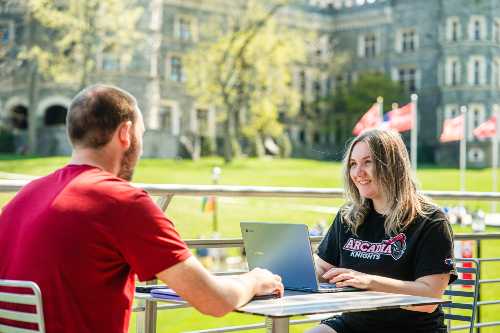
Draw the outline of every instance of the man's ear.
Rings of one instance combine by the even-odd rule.
[[[132,122],[130,121],[125,121],[120,124],[117,130],[117,134],[118,140],[120,144],[124,149],[128,149],[130,147],[131,143],[131,136],[133,135],[132,130]]]

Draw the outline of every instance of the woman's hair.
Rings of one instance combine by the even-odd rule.
[[[374,166],[374,177],[380,190],[387,200],[387,214],[385,218],[384,228],[387,235],[394,235],[403,230],[419,215],[424,217],[436,210],[435,206],[425,197],[417,193],[416,184],[412,176],[411,168],[408,153],[399,133],[391,130],[375,130],[367,130],[355,138],[350,144],[344,156],[344,186],[347,203],[341,209],[341,214],[344,222],[355,235],[368,214],[373,208],[372,200],[361,196],[350,176],[350,170],[349,163],[354,146],[360,142],[365,142],[368,146]]]

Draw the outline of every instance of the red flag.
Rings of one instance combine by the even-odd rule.
[[[382,121],[380,113],[379,103],[375,103],[361,118],[356,124],[353,130],[353,134],[357,136],[358,135],[365,130],[376,128],[381,125]]]
[[[481,124],[476,128],[473,131],[474,136],[475,136],[479,139],[490,138],[495,136],[496,134],[496,116],[494,115],[491,117],[485,122]]]
[[[443,142],[460,141],[463,137],[464,115],[461,115],[454,118],[445,120],[443,127],[443,130],[440,137],[440,141]]]
[[[384,118],[384,123],[387,123],[387,127],[391,129],[395,130],[399,132],[404,132],[412,129],[412,116],[413,108],[411,103],[410,103],[400,108],[395,109],[385,114]]]

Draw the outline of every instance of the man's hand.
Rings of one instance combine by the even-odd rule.
[[[202,313],[219,317],[247,303],[255,295],[269,294],[275,292],[282,297],[283,294],[283,287],[280,277],[271,273],[267,270],[258,268],[246,273],[235,276],[214,276],[206,270],[196,258],[191,257],[157,274],[157,277]]]
[[[284,287],[281,281],[281,277],[272,273],[268,270],[259,268],[256,268],[247,273],[255,279],[255,295],[259,295],[276,294],[282,297],[284,292]]]
[[[332,268],[322,275],[323,279],[324,279],[330,283],[335,283],[339,287],[349,286],[361,289],[370,289],[373,280],[373,276],[368,274],[359,272],[354,270],[343,268]]]

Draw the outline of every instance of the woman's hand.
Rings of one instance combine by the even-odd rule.
[[[335,283],[339,287],[349,286],[361,289],[370,289],[371,285],[372,285],[374,276],[364,273],[359,272],[354,270],[343,268],[332,268],[322,275],[323,278],[330,283]]]

